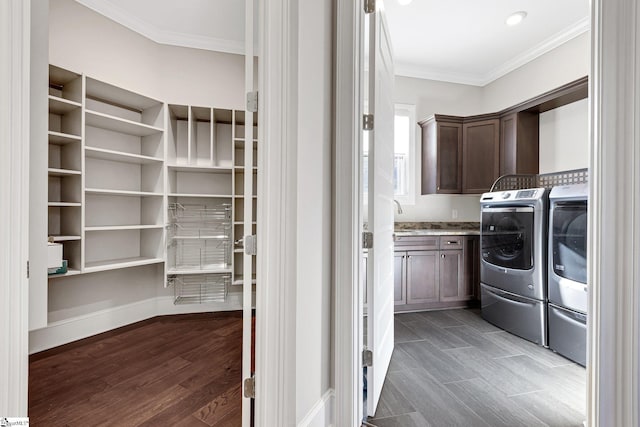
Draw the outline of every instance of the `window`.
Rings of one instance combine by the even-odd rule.
[[[406,204],[411,205],[415,204],[415,136],[416,132],[415,117],[415,105],[395,104],[394,129],[394,169],[393,173],[394,181],[394,197],[402,204]],[[368,157],[369,135],[367,131],[364,134],[363,181],[365,194],[368,192]],[[365,196],[365,204],[367,200]]]

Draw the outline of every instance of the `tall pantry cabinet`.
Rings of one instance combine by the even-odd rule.
[[[66,273],[49,275],[49,293],[55,293],[60,278],[81,275],[89,293],[94,273],[156,264],[164,266],[164,281],[157,284],[159,288],[173,287],[173,304],[204,303],[199,306],[193,305],[193,311],[209,311],[208,303],[224,303],[235,285],[242,285],[242,242],[244,222],[249,220],[255,233],[256,218],[243,218],[244,203],[256,205],[257,163],[244,166],[244,150],[252,149],[257,160],[257,126],[253,130],[253,140],[244,141],[244,111],[203,106],[169,104],[85,75],[51,65],[49,71],[48,184],[48,235],[41,238],[61,244],[68,269]],[[253,179],[254,194],[244,195],[244,179]],[[225,309],[241,309],[240,303],[226,305]],[[253,281],[255,285],[255,256]]]

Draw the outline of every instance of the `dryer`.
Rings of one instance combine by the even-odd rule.
[[[547,346],[547,240],[548,190],[544,188],[502,191],[483,194],[480,201],[481,207],[481,302],[483,318],[496,326],[540,345]]]
[[[587,275],[587,227],[588,183],[554,187],[550,193],[549,240],[548,294],[549,348],[585,367],[586,361],[586,329],[588,298]]]

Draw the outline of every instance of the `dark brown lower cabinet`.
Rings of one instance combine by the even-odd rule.
[[[437,251],[409,251],[406,256],[407,258],[406,266],[407,274],[406,273],[407,304],[416,304],[434,302],[439,300],[439,274],[438,270],[439,264]]]
[[[438,308],[461,307],[466,306],[479,295],[479,238],[476,234],[466,236],[438,236],[436,245],[420,247],[419,240],[414,244],[410,243],[412,237],[403,237],[402,245],[396,246],[395,259],[394,294],[396,312]],[[407,250],[406,246],[410,246],[412,250]]]

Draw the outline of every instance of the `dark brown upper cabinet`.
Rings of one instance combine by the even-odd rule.
[[[539,171],[539,113],[523,111],[502,116],[500,120],[500,175],[517,174],[537,174]]]
[[[466,194],[476,194],[488,191],[499,176],[500,166],[499,162],[500,122],[497,116],[493,118],[485,118],[478,120],[470,118],[464,120],[463,129],[463,170],[462,174],[463,184],[462,192]]]
[[[458,117],[436,115],[419,123],[422,128],[422,194],[454,194],[462,192],[462,166],[463,132],[462,119]]]
[[[588,97],[588,78],[584,77],[530,99],[497,113],[467,117],[435,115],[418,123],[422,128],[422,194],[446,193],[451,194],[462,193],[471,194],[489,191],[494,181],[502,175],[517,174],[537,174],[539,170],[539,114]]]

